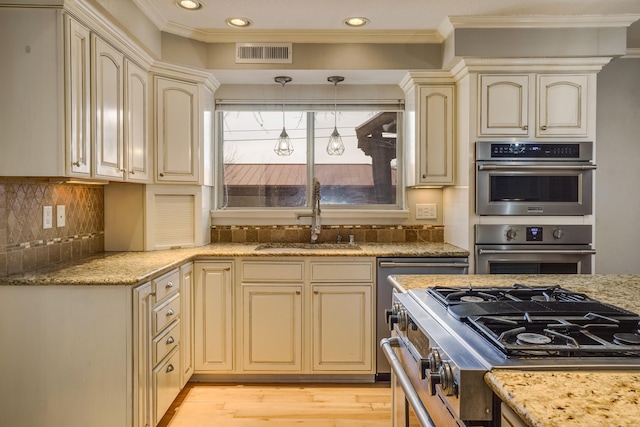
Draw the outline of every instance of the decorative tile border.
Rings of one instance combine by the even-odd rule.
[[[444,242],[444,226],[438,225],[398,225],[394,226],[382,225],[367,225],[365,226],[324,226],[319,236],[318,243],[335,243],[340,235],[344,241],[348,241],[350,235],[353,235],[356,242],[390,243],[409,242]],[[311,231],[309,226],[211,226],[211,243],[289,243],[310,241]]]

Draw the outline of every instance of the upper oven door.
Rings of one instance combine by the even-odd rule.
[[[595,165],[588,163],[540,162],[506,162],[478,161],[476,173],[476,213],[480,215],[587,215],[592,213],[593,176]]]

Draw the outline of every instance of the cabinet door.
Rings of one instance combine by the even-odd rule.
[[[302,371],[302,284],[282,286],[274,285],[242,284],[242,337],[243,371]]]
[[[538,102],[536,136],[542,137],[549,136],[587,136],[588,132],[587,123],[588,89],[588,75],[538,75]]]
[[[452,184],[454,179],[454,86],[448,86],[436,87],[430,86],[419,88],[420,112],[420,134],[418,146],[420,166],[418,181],[423,184]]]
[[[162,182],[180,182],[199,183],[199,168],[200,154],[199,143],[198,88],[196,84],[160,77],[156,77],[156,101],[157,173],[156,180]]]
[[[364,285],[313,285],[313,321],[312,325],[313,337],[313,371],[352,371],[356,372],[369,371],[373,370],[372,355],[374,351],[373,344],[372,309],[372,284]]]
[[[480,75],[480,104],[479,109],[480,135],[493,136],[505,135],[520,136],[529,134],[528,124],[529,104],[529,75]]]
[[[194,330],[195,366],[195,371],[231,371],[233,367],[233,321],[232,262],[195,262],[194,298],[195,304]]]
[[[134,289],[133,306],[134,310],[133,321],[133,353],[134,367],[133,371],[134,427],[148,427],[153,425],[152,382],[152,318],[153,300],[151,283],[147,283]]]
[[[98,37],[93,35],[93,76],[92,83],[94,99],[94,121],[95,177],[108,179],[113,178],[123,179],[124,169],[123,136],[123,105],[124,57],[120,52]]]
[[[125,158],[125,177],[127,181],[147,182],[151,179],[150,145],[148,127],[149,119],[148,100],[149,96],[148,87],[148,75],[144,70],[129,60],[125,60],[125,94],[124,98]]]
[[[90,112],[90,34],[89,30],[69,17],[67,17],[65,30],[66,64],[66,141],[67,173],[71,176],[89,177],[91,170],[91,140],[90,131],[91,127]]]
[[[181,314],[180,313],[181,323],[181,342],[180,346],[181,356],[181,375],[180,388],[183,388],[193,373],[194,369],[194,332],[193,328],[194,322],[194,308],[193,275],[193,264],[189,263],[180,267],[180,276]]]

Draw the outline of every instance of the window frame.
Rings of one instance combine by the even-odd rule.
[[[403,161],[404,157],[403,130],[405,117],[404,104],[401,100],[395,103],[366,102],[368,101],[337,104],[322,102],[288,103],[284,106],[285,111],[305,111],[307,115],[307,153],[306,158],[307,180],[306,203],[304,207],[220,207],[224,197],[223,114],[227,111],[281,111],[283,107],[282,103],[270,102],[247,102],[217,103],[214,115],[216,129],[214,141],[214,185],[211,215],[212,223],[223,225],[281,225],[300,224],[297,214],[311,211],[311,194],[310,187],[313,180],[315,164],[314,145],[314,115],[323,111],[361,111],[392,111],[398,113],[398,122],[396,142],[396,203],[387,205],[344,205],[334,204],[322,206],[323,224],[330,225],[385,224],[394,224],[407,219],[409,214],[406,204]]]

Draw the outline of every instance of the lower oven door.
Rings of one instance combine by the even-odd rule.
[[[569,245],[565,246],[555,245],[476,245],[476,274],[592,274],[592,259],[596,252],[587,245]]]

